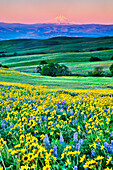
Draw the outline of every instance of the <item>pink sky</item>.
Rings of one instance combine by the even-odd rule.
[[[71,21],[75,22],[77,24],[92,23],[109,24],[113,24],[113,0],[0,0],[0,22],[8,22],[13,23],[11,22],[30,23],[48,22],[50,21],[60,14],[66,17]]]

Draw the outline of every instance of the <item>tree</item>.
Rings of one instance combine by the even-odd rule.
[[[93,72],[92,73],[93,76],[102,76],[104,72],[103,69],[103,67],[98,67],[100,66],[96,67],[95,67]]]
[[[37,66],[37,73],[40,73],[41,71],[41,66]]]
[[[71,74],[69,70],[67,69],[69,68],[64,65],[62,65],[51,63],[46,65],[45,64],[42,68],[41,73],[43,75],[55,77],[56,76],[66,76]]]
[[[40,61],[40,65],[48,64],[45,60],[41,60],[43,61]]]
[[[109,68],[111,72],[112,76],[113,74],[113,63]]]
[[[111,60],[113,60],[113,56],[112,55]]]
[[[91,62],[96,61],[101,61],[101,59],[97,57],[94,57],[92,56],[89,61]]]

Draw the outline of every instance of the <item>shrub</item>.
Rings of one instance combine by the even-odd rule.
[[[43,66],[41,72],[42,75],[51,76],[53,77],[58,76],[66,76],[71,74],[71,72],[69,71],[67,66],[63,65],[56,64],[52,63],[51,63],[47,65],[45,65]]]
[[[113,60],[113,56],[112,55],[111,60]]]
[[[98,67],[100,66],[96,67],[95,67],[93,72],[93,76],[103,76],[104,70],[103,72],[103,67]]]
[[[4,68],[8,68],[8,66],[4,65],[5,66],[1,66]]]
[[[89,61],[91,62],[94,61],[102,61],[100,58],[96,57],[91,57]]]
[[[37,66],[37,71],[35,72],[40,73],[41,71],[41,66]]]
[[[89,76],[103,76],[104,74],[103,67],[99,67],[99,65],[97,68],[96,66],[92,72],[91,71],[89,72],[88,73]]]
[[[113,63],[109,68],[111,72],[112,76],[113,74]]]
[[[43,59],[40,63],[40,65],[49,64],[44,60]]]

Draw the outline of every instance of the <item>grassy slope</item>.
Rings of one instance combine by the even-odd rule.
[[[55,61],[54,62],[64,63],[70,68],[73,73],[79,73],[83,72],[86,73],[91,70],[96,66],[100,65],[104,66],[105,70],[109,71],[108,70],[109,67],[112,62],[110,60],[113,55],[113,50],[105,50],[101,51],[87,52],[87,51],[101,47],[113,48],[113,37],[107,38],[63,38],[59,37],[61,38],[54,38],[47,40],[18,40],[4,41],[0,42],[0,51],[6,51],[11,54],[12,53],[17,52],[23,54],[27,52],[44,52],[49,54],[47,54],[28,55],[9,57],[1,57],[0,59],[0,63],[4,65],[6,65],[15,69],[15,70],[22,71],[27,71],[29,72],[34,70],[41,60],[46,60],[49,62]],[[36,85],[47,85],[48,87],[73,88],[73,89],[80,88],[105,88],[110,85],[111,86],[113,86],[113,78],[108,78],[100,77],[102,78],[90,77],[55,77],[57,78],[50,77],[46,77],[38,75],[31,76],[29,75],[23,75],[23,73],[17,73],[19,74],[12,72],[10,75],[10,69],[7,74],[5,71],[4,73],[0,72],[0,81],[11,82],[28,83]],[[95,56],[100,58],[104,61],[100,62],[88,62],[91,56]],[[78,50],[85,51],[83,52],[71,52]],[[50,53],[54,52],[54,54]]]
[[[99,57],[100,58],[104,61],[110,60],[112,55],[113,55],[113,50],[108,50],[104,51],[89,52],[75,53],[59,53],[51,54],[35,55],[18,56],[12,57],[1,57],[0,59],[0,63],[4,65],[7,65],[9,67],[14,67],[25,66],[29,66],[38,65],[41,60],[46,60],[48,62],[52,62],[52,61],[61,63],[68,62],[88,62],[91,56]]]
[[[61,88],[70,89],[75,89],[96,88],[107,88],[108,86],[112,86],[113,88],[113,79],[111,76],[110,78],[106,77],[72,77],[53,77],[41,76],[37,74],[28,74],[22,73],[8,69],[4,69],[0,68],[0,82],[11,82],[20,83],[36,85],[43,85],[48,87],[49,88]]]
[[[90,51],[91,49],[96,50],[96,49],[101,47],[106,48],[112,48],[113,50],[113,37],[92,38],[86,38],[82,37],[77,38],[67,37],[55,37],[57,38],[53,38],[46,40],[34,40],[30,39],[21,40],[17,40],[1,41],[0,44],[0,51],[4,51],[8,53],[12,53],[17,52],[23,54],[24,54],[27,52],[34,52],[32,53],[40,52],[49,53],[66,52],[75,52],[76,50],[85,51]]]

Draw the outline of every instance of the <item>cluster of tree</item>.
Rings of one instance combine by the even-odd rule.
[[[0,57],[10,57],[17,56],[17,53],[15,51],[14,54],[8,54],[2,53],[2,55],[0,55]]]
[[[103,67],[99,66],[95,67],[94,70],[88,73],[89,76],[98,76],[96,77],[101,76],[105,76],[109,77],[113,76],[113,64],[109,67],[110,73],[105,74],[105,70],[104,72]]]
[[[111,60],[113,60],[113,56],[112,55]]]
[[[7,57],[20,56],[29,55],[42,54],[47,54],[44,52],[30,52],[26,53],[22,54],[24,53],[19,53],[15,52],[11,54],[6,54],[6,52],[0,52],[0,57]]]
[[[89,61],[91,62],[96,61],[102,61],[100,58],[96,57],[94,57],[92,56]]]
[[[7,68],[8,68],[8,66],[0,64],[0,67]]]
[[[68,69],[68,67],[64,65],[59,65],[57,62],[56,64],[52,63],[47,64],[47,63],[43,61],[41,64],[44,64],[42,66],[38,66],[37,69],[37,73],[38,71],[41,75],[52,76],[52,77],[59,76],[66,76],[71,75],[71,73]]]
[[[93,71],[88,73],[89,76],[98,76],[96,77],[100,76],[103,76],[104,74],[103,67],[99,66],[95,67]]]
[[[110,69],[112,75],[113,77],[113,64],[112,64],[109,69]]]

